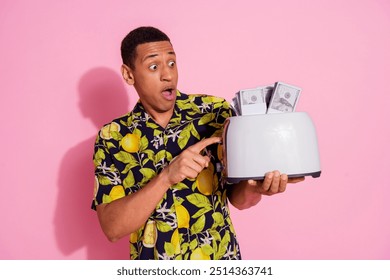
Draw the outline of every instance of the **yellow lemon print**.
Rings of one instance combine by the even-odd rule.
[[[132,153],[137,152],[139,149],[140,138],[138,135],[134,134],[128,133],[121,139],[121,145],[126,152]]]
[[[180,245],[180,238],[178,228],[176,228],[171,238],[171,242],[175,249],[175,254],[179,254],[181,252]]]
[[[180,205],[176,206],[176,212],[178,224],[178,228],[189,228],[189,222],[190,218],[189,214],[187,210],[184,206]]]
[[[197,187],[200,192],[205,195],[211,195],[213,190],[213,175],[214,175],[212,171],[213,169],[212,164],[210,163],[208,168],[207,169],[203,169],[199,174],[196,180]]]
[[[219,144],[217,148],[217,155],[219,160],[222,161],[223,161],[223,145]]]
[[[101,129],[100,133],[100,137],[106,140],[108,140],[112,138],[111,136],[111,132],[113,131],[118,132],[120,131],[120,125],[114,122],[111,123],[106,125]]]
[[[113,201],[117,199],[121,198],[125,196],[125,192],[123,186],[119,185],[115,186],[111,189],[109,196],[111,199]]]
[[[218,178],[216,174],[214,174],[214,178],[213,183],[214,181],[213,186],[213,191],[214,193],[218,190],[219,186]]]
[[[191,253],[190,260],[210,260],[210,256],[204,253],[202,249],[199,247],[197,248]]]
[[[130,234],[130,242],[132,243],[136,243],[138,240],[138,232],[134,232]]]
[[[155,246],[157,239],[157,229],[155,221],[148,221],[147,225],[145,227],[144,231],[143,240],[142,242],[144,246],[148,248],[152,248]]]

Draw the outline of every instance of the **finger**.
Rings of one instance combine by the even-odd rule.
[[[173,169],[174,170],[169,170],[171,173],[172,180],[174,183],[175,184],[182,181],[187,178],[191,178],[189,179],[195,178],[198,174],[198,172],[187,166],[182,166],[178,168],[176,168],[172,166],[168,167]]]
[[[193,145],[190,147],[188,148],[197,153],[199,153],[205,148],[210,145],[220,142],[221,142],[221,137],[209,137],[211,138],[206,138]]]
[[[200,171],[198,169],[200,168],[197,166],[196,165],[193,169],[191,166],[184,166],[186,167],[182,167],[182,171],[181,171],[185,178],[193,179],[197,177]]]
[[[201,156],[198,154],[195,156],[190,160],[185,163],[185,166],[195,171],[195,172],[200,173],[204,168],[208,167],[209,161],[210,161],[208,157],[206,156]]]
[[[273,174],[274,174],[272,182],[270,187],[269,192],[273,193],[273,194],[278,192],[281,179],[280,178],[280,172],[278,171],[274,171]]]
[[[287,186],[288,180],[288,176],[286,174],[282,174],[281,177],[280,185],[279,186],[279,190],[278,192],[280,193],[285,191]]]
[[[187,150],[187,151],[183,152],[174,162],[172,160],[171,164],[174,164],[177,171],[181,170],[182,166],[186,169],[188,168],[197,172],[197,173],[201,172],[204,168],[208,166],[210,160],[208,156],[203,156],[197,153],[192,152]]]
[[[253,186],[257,186],[257,181],[255,180],[250,179],[246,182],[250,185]]]
[[[177,158],[174,162],[172,161],[167,168],[168,170],[168,175],[173,185],[187,178],[196,178],[198,175],[203,169],[200,165],[192,160],[184,158]]]
[[[193,158],[193,161],[198,164],[201,168],[202,169],[208,167],[210,160],[211,159],[207,156],[203,156],[199,154],[195,154]]]
[[[268,172],[265,177],[261,186],[262,187],[260,187],[263,192],[267,192],[270,188],[273,180],[273,176],[274,176],[273,172]]]

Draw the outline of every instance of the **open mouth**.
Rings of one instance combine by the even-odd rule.
[[[167,87],[162,91],[162,95],[166,98],[165,99],[169,100],[173,100],[174,99],[176,95],[175,96],[175,91],[173,87]]]

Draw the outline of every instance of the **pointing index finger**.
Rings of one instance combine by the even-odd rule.
[[[190,149],[197,153],[199,153],[205,148],[210,145],[220,142],[221,142],[221,137],[209,137],[211,138],[206,138],[191,146]]]

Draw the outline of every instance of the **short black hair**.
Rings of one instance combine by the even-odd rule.
[[[154,27],[148,26],[143,26],[137,28],[133,30],[122,40],[121,47],[121,55],[123,63],[132,69],[136,68],[134,63],[136,56],[136,49],[138,45],[146,43],[164,41],[170,41],[169,37],[165,33],[158,29]]]

